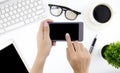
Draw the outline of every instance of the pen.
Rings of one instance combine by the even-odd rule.
[[[96,35],[93,41],[89,50],[90,54],[91,54],[95,45],[97,39],[97,35]]]

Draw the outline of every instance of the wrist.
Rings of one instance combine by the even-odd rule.
[[[44,56],[37,54],[37,57],[35,57],[41,61],[45,61],[46,60],[46,56]]]
[[[88,71],[74,71],[74,73],[88,73]]]
[[[37,54],[35,61],[32,68],[30,73],[39,73],[37,72],[42,73],[45,61],[46,61],[46,58],[42,57],[42,56]]]

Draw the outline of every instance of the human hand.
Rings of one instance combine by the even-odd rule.
[[[48,56],[51,49],[52,45],[55,45],[55,42],[52,42],[49,36],[50,31],[49,27],[48,22],[54,22],[52,20],[48,19],[43,21],[42,21],[37,35],[37,40],[38,52],[39,58],[44,58],[45,60],[47,56]]]
[[[66,51],[67,53],[67,58],[70,64],[74,71],[74,73],[88,73],[88,69],[90,61],[90,54],[87,50],[82,44],[83,43],[78,43],[78,41],[76,41],[72,43],[71,40],[70,35],[68,34],[66,34],[66,38],[67,44],[68,46],[66,50],[68,51]]]
[[[37,43],[38,51],[36,59],[34,63],[30,72],[31,73],[43,73],[43,69],[46,58],[48,56],[51,49],[52,45],[55,45],[55,42],[52,42],[49,36],[50,31],[49,27],[48,22],[52,22],[52,20],[48,19],[46,20],[41,22],[41,23],[37,36]]]

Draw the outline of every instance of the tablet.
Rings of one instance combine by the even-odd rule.
[[[82,41],[83,39],[83,22],[51,22],[49,23],[50,31],[50,37],[52,41],[65,41],[66,39],[65,38],[65,34],[68,33],[69,33],[72,41],[77,41],[75,40]]]
[[[2,44],[0,44],[0,73],[29,73],[28,70],[28,68],[23,61],[23,59],[20,55],[20,53],[16,47],[15,46],[14,42],[11,40],[8,41]]]

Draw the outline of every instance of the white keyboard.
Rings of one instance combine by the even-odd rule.
[[[43,4],[41,0],[17,0],[14,2],[9,2],[2,6],[0,6],[0,34],[4,33],[11,30],[18,28],[27,24],[29,24],[33,22],[38,19],[40,19],[46,17],[45,9],[44,8]]]

